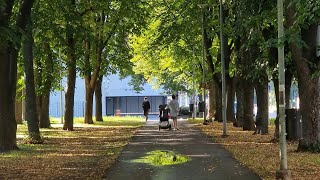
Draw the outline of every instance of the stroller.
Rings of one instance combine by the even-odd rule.
[[[159,125],[159,132],[162,129],[167,129],[171,130],[171,125],[169,121],[169,110],[167,109],[166,108],[167,105],[165,104],[161,105],[159,105],[159,116],[160,120]]]

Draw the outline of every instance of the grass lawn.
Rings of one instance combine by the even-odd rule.
[[[280,164],[279,153],[279,144],[270,142],[273,138],[274,130],[275,129],[274,125],[269,126],[269,135],[252,135],[253,131],[244,131],[240,128],[233,127],[232,123],[228,123],[227,128],[227,134],[230,135],[226,138],[222,138],[222,123],[214,122],[210,125],[206,126],[202,125],[203,119],[189,120],[189,122],[196,124],[205,133],[213,139],[213,141],[221,144],[232,153],[235,158],[251,169],[264,179],[271,180],[275,179],[275,173],[279,168]],[[292,173],[293,179],[302,180],[312,180],[319,179],[320,175],[320,154],[312,153],[306,153],[296,152],[298,142],[288,142],[288,166]]]
[[[62,130],[62,124],[57,124],[61,119],[52,119],[52,128],[48,129],[41,129],[41,134],[45,139],[44,144],[37,145],[25,144],[24,140],[27,136],[27,125],[18,125],[17,138],[18,146],[20,150],[0,154],[0,179],[53,179],[101,179],[105,171],[115,160],[122,148],[126,145],[137,128],[145,122],[143,118],[135,117],[105,117],[103,122],[94,122],[94,125],[83,124],[83,118],[75,118],[74,131],[66,131]]]

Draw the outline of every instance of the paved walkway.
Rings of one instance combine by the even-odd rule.
[[[123,150],[118,158],[117,162],[106,172],[104,179],[109,180],[194,180],[213,180],[251,180],[262,179],[233,158],[229,152],[220,145],[214,143],[208,138],[197,128],[190,124],[188,124],[186,120],[180,120],[180,131],[158,130],[158,121],[149,121],[142,127],[138,130],[128,145]],[[163,166],[154,166],[143,163],[135,163],[130,160],[138,159],[146,155],[146,153],[155,150],[169,150],[190,157],[192,160],[185,163],[175,165]]]

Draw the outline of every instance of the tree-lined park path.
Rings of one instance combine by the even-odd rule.
[[[180,130],[176,131],[162,129],[160,132],[158,129],[158,121],[149,121],[136,132],[129,144],[124,147],[116,162],[105,174],[104,179],[109,180],[127,180],[131,179],[160,180],[167,180],[171,179],[180,180],[194,179],[199,180],[209,179],[222,180],[226,179],[249,180],[262,179],[246,167],[235,160],[227,150],[202,133],[196,126],[188,123],[187,120],[179,120]]]

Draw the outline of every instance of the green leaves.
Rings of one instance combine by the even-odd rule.
[[[300,26],[303,28],[307,28],[309,24],[310,25],[314,23],[319,23],[320,19],[320,1],[316,0],[294,0],[293,2],[296,7],[297,13],[297,21],[296,25]]]

